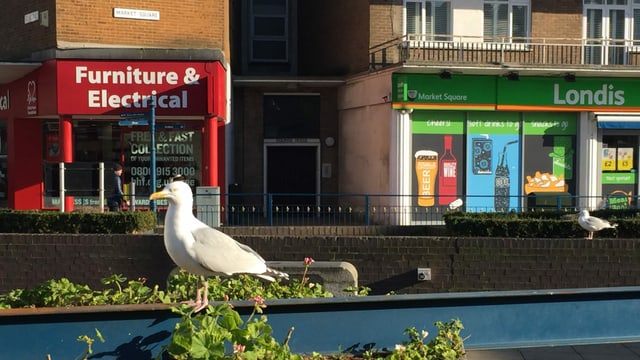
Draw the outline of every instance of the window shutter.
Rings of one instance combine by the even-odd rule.
[[[450,18],[450,2],[446,1],[447,2],[436,2],[435,14],[434,21],[435,22],[434,29],[434,33],[438,35],[448,35],[450,32],[449,20]]]
[[[422,11],[420,2],[406,2],[406,30],[407,34],[418,34],[422,33],[421,26],[422,21],[421,18]]]
[[[513,6],[512,14],[513,22],[512,36],[518,38],[523,38],[527,37],[528,30],[527,15],[528,11],[527,6],[523,6],[517,5],[519,6]],[[523,41],[523,39],[519,39],[516,41]]]
[[[497,23],[495,36],[499,37],[509,37],[509,13],[507,4],[498,4],[496,10]]]
[[[634,45],[636,45],[640,44],[640,9],[634,9],[633,14],[633,35]]]

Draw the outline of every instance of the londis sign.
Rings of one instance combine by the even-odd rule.
[[[408,108],[415,109],[480,110],[533,111],[573,111],[640,112],[640,91],[635,90],[640,86],[640,79],[624,78],[584,78],[578,77],[572,82],[566,80],[562,77],[521,77],[511,80],[503,76],[454,75],[450,78],[443,79],[436,75],[395,73],[393,77],[393,108],[400,110]]]
[[[58,101],[60,113],[83,114],[114,114],[149,109],[152,104],[156,106],[156,112],[161,115],[197,115],[206,114],[208,96],[207,91],[209,82],[213,81],[211,74],[207,70],[210,64],[202,62],[151,62],[91,61],[60,61],[57,66],[58,76]]]
[[[573,82],[565,81],[563,77],[553,78],[520,77],[519,80],[511,80],[504,78],[498,79],[498,110],[517,110],[521,111],[532,110],[577,111],[640,111],[640,93],[634,89],[640,85],[639,81],[634,79],[602,78],[578,78]]]

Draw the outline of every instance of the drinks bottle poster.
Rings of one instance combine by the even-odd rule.
[[[520,113],[470,112],[467,124],[467,133],[466,144],[467,148],[466,157],[467,180],[466,185],[466,211],[497,211],[504,212],[519,208],[521,194],[519,185],[521,174],[521,152],[520,131],[521,117]]]
[[[413,186],[415,196],[413,201],[415,206],[424,207],[431,207],[438,206],[447,207],[461,196],[463,188],[463,175],[462,171],[463,145],[464,113],[459,112],[415,111],[412,118],[412,152],[414,165]]]

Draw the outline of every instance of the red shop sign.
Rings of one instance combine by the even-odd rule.
[[[59,61],[57,65],[57,76],[58,112],[64,114],[100,114],[105,115],[144,111],[150,108],[152,104],[156,104],[156,113],[160,115],[203,115],[207,113],[207,102],[213,97],[207,96],[209,84],[213,82],[212,74],[206,70],[208,67],[206,62],[163,62],[85,61]]]

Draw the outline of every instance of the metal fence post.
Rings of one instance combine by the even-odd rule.
[[[370,197],[369,195],[365,195],[365,225],[369,225],[370,223],[370,206],[369,208],[370,202]]]
[[[267,217],[268,225],[271,226],[273,225],[273,215],[272,211],[273,211],[272,207],[273,205],[273,201],[272,194],[267,194]]]
[[[60,162],[59,165],[59,188],[60,208],[60,212],[63,213],[65,212],[65,167],[64,162]]]
[[[130,211],[134,211],[136,210],[135,199],[136,190],[136,186],[135,182],[132,181],[130,184],[130,194],[131,192],[130,199],[130,205],[129,207]]]
[[[99,162],[99,168],[98,166],[99,176],[99,187],[98,191],[99,195],[99,201],[100,213],[103,213],[104,211],[105,204],[104,203],[105,194],[104,167],[104,162]]]

